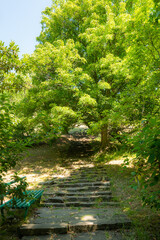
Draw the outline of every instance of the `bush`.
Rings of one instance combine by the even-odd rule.
[[[142,192],[143,197],[142,197],[144,204],[149,205],[156,208],[156,209],[160,209],[160,190],[158,185],[160,180],[160,121],[157,115],[154,117],[150,117],[144,121],[142,122],[142,126],[141,131],[139,131],[137,135],[133,138],[132,142],[134,147],[133,150],[136,154],[136,158],[134,163],[135,167],[135,172],[132,172],[132,174],[135,178],[138,185],[133,187],[135,188],[140,187]]]
[[[25,147],[26,144],[20,140],[16,139],[15,137],[15,133],[16,129],[14,124],[14,120],[13,107],[12,107],[6,94],[1,93],[0,96],[0,193],[5,195],[6,190],[7,192],[6,186],[3,181],[3,177],[11,168],[15,167],[16,163],[20,160],[21,153],[24,151]],[[19,193],[21,193],[21,189],[24,190],[26,186],[25,182],[21,181],[18,190],[19,188]],[[18,178],[17,174],[15,174],[14,179],[17,180]]]

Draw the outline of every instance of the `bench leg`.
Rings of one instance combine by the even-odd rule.
[[[28,211],[29,206],[25,208],[24,220],[26,218]],[[37,199],[38,203],[39,204],[40,204],[41,198],[41,196]]]
[[[5,208],[1,208],[1,212],[2,220],[2,225],[4,221],[5,220],[4,209]]]
[[[25,208],[24,220],[26,217],[28,212],[28,208],[30,207]]]
[[[41,196],[37,199],[37,203],[40,204],[41,198]]]

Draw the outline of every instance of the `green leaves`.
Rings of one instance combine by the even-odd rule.
[[[55,124],[59,126],[59,130],[60,128],[62,133],[63,131],[67,133],[70,126],[72,126],[75,122],[76,124],[76,122],[78,118],[77,113],[73,111],[73,110],[68,107],[64,107],[56,106],[51,109],[51,120],[54,125],[55,125]]]
[[[97,104],[96,100],[90,97],[90,95],[86,94],[80,98],[79,101],[79,105],[85,107],[85,106],[89,108],[91,108],[89,107],[93,108],[97,106]]]
[[[133,146],[136,153],[136,158],[134,163],[136,172],[132,172],[132,175],[138,179],[138,183],[140,183],[141,189],[143,195],[143,199],[145,204],[149,204],[153,207],[157,208],[158,209],[160,207],[159,202],[160,204],[159,197],[159,192],[156,190],[158,186],[160,179],[160,125],[160,121],[158,115],[154,117],[148,117],[147,121],[143,121],[141,127],[141,131],[134,137],[132,141],[134,145]],[[150,192],[150,187],[155,187],[152,189],[155,189]],[[147,195],[147,191],[148,189],[149,193]],[[146,189],[145,191],[143,190]]]
[[[18,46],[12,41],[7,48],[4,44],[1,40],[0,42],[0,89],[1,87],[0,92],[8,91],[16,91],[23,87],[23,81],[21,76],[16,74],[17,73],[15,72],[20,70],[20,61],[18,55],[19,50]]]
[[[19,153],[21,153],[24,147],[24,145],[15,138],[15,134],[16,130],[14,124],[14,120],[13,122],[14,117],[12,107],[9,101],[9,98],[4,94],[0,94],[0,175],[1,173],[6,172],[11,168],[15,166],[17,161],[19,158]]]
[[[97,109],[98,105],[95,99],[90,96],[91,95],[85,94],[83,96],[82,94],[82,98],[81,96],[78,103],[79,111],[80,115],[81,113],[81,117],[86,124],[88,124],[93,121],[98,120],[98,114]]]
[[[111,88],[110,84],[104,81],[100,81],[99,83],[98,81],[98,87],[100,90],[104,90],[111,89]]]

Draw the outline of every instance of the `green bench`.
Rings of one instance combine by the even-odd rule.
[[[1,214],[4,221],[5,217],[4,214],[4,210],[5,208],[18,209],[24,209],[25,211],[24,218],[26,218],[28,211],[29,207],[35,202],[38,201],[39,203],[44,190],[28,190],[24,192],[23,193],[23,199],[15,198],[15,197],[5,202],[4,201],[4,197],[5,197],[11,193],[7,191],[5,195],[0,194],[0,202],[1,200],[0,206]],[[17,183],[17,181],[12,181],[8,183],[5,183],[6,186],[10,186],[12,184]],[[23,177],[19,179],[23,179],[27,177]]]

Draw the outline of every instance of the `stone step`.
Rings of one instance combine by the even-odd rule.
[[[46,195],[54,197],[55,196],[81,196],[96,195],[110,195],[112,194],[111,191],[95,191],[79,192],[65,192],[67,191],[61,192],[60,191],[58,192],[50,193],[44,192],[43,195]]]
[[[59,179],[55,178],[54,179],[43,182],[40,182],[39,185],[48,185],[59,184],[64,183],[69,184],[73,182],[77,182],[75,183],[79,182],[83,183],[84,181],[84,183],[93,181],[97,180],[95,181],[109,181],[109,178],[105,177],[101,177],[97,176],[90,178],[84,177],[80,178],[79,176],[75,175],[77,177],[69,177],[60,179],[59,177]]]
[[[20,237],[25,236],[47,235],[53,233],[62,233],[64,234],[68,232],[87,232],[99,230],[115,230],[123,228],[128,228],[131,226],[131,222],[126,215],[122,214],[120,208],[111,208],[87,209],[76,210],[78,209],[67,209],[69,208],[63,209],[54,209],[42,208],[37,210],[37,218],[31,218],[28,224],[25,224],[20,227],[19,230]]]
[[[41,206],[44,207],[61,207],[59,208],[66,207],[89,207],[104,206],[118,206],[121,204],[118,202],[113,202],[109,201],[105,202],[104,201],[100,202],[97,201],[87,202],[73,201],[75,202],[69,202],[61,203],[63,202],[57,203],[58,202],[54,203],[46,203],[48,202],[41,203]]]
[[[53,233],[49,235],[35,236],[25,236],[20,240],[107,240],[105,239],[112,240],[122,240],[133,239],[134,234],[133,231],[129,230],[123,230],[119,229],[115,231],[113,230],[101,230],[90,232],[86,232],[76,233],[70,232],[66,234],[61,234]]]
[[[44,182],[40,182],[39,185],[46,185],[63,184],[69,184],[73,182],[74,183],[79,183],[77,182],[84,183],[96,181],[97,182],[103,181],[101,182],[105,181],[109,181],[110,179],[106,176],[100,176],[97,174],[96,176],[95,174],[91,175],[84,174],[82,175],[77,175],[77,174],[70,177],[64,178],[58,178],[60,179],[55,178]]]
[[[95,173],[103,172],[107,172],[107,169],[103,168],[102,169],[98,168],[100,169],[96,168],[98,169],[94,168],[88,168],[84,169],[82,168],[78,168],[80,169],[75,169],[74,171],[75,173],[78,172],[87,173],[91,173],[95,172],[93,173],[97,172]]]
[[[93,172],[103,171],[107,171],[107,169],[103,167],[81,167],[81,168],[74,170],[77,171],[88,172],[92,172],[95,171]]]
[[[88,177],[83,178],[75,177],[73,178],[71,177],[59,179],[55,179],[52,184],[56,183],[54,184],[60,183],[58,184],[62,183],[66,183],[79,182],[83,183],[84,181],[84,183],[88,182],[99,181],[107,181],[111,180],[107,177],[100,177],[98,176],[94,178],[93,177],[91,178],[86,178]]]
[[[56,182],[53,180],[48,180],[50,181],[40,182],[39,185],[52,185]]]
[[[81,176],[85,175],[89,175],[87,176],[93,175],[97,176],[98,175],[102,175],[100,174],[105,175],[107,176],[107,172],[105,171],[94,171],[88,172],[84,172],[80,171],[82,172],[76,172],[78,173],[73,172],[72,171],[71,176],[74,175],[78,174],[76,175],[83,175]]]
[[[88,202],[101,200],[105,200],[109,201],[114,198],[110,195],[106,196],[105,195],[101,195],[93,196],[95,195],[91,195],[89,196],[73,196],[57,197],[51,197],[44,201],[46,203],[60,203],[73,202],[75,201]]]
[[[72,176],[82,176],[80,177],[87,176],[100,176],[102,175],[105,176],[103,175],[107,176],[107,172],[73,172],[69,175]]]
[[[70,177],[73,178],[78,178],[82,179],[83,178],[90,179],[105,178],[108,180],[109,180],[109,176],[108,178],[107,174],[100,173],[98,174],[92,174],[80,173],[82,174],[78,173],[76,174],[71,174]]]
[[[85,187],[85,186],[89,187],[92,186],[90,187],[101,186],[110,186],[110,182],[108,181],[102,181],[104,182],[100,181],[96,181],[98,182],[92,182],[80,183],[82,182],[74,183],[62,183],[56,184],[54,185],[60,187],[58,188],[64,187],[62,188],[66,187],[64,188],[71,187]]]
[[[92,190],[90,191],[100,190],[101,191],[106,190],[110,190],[110,186],[103,185],[101,186],[90,186],[78,187],[62,188],[61,186],[61,191],[72,192],[76,192],[79,191],[77,192],[82,191],[88,191]]]

